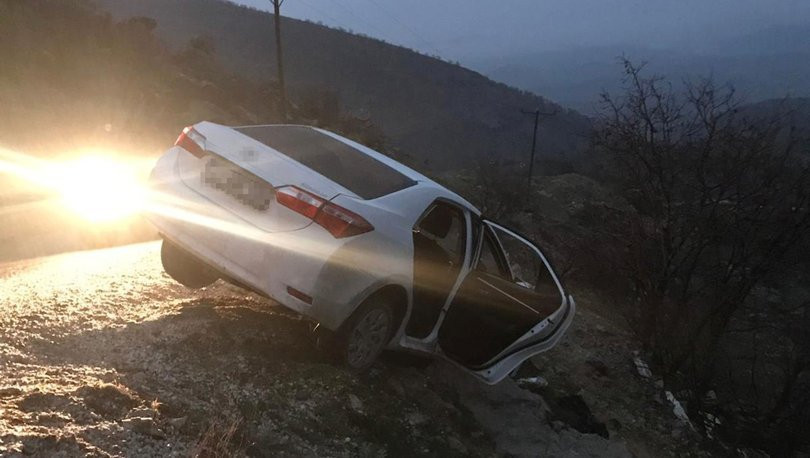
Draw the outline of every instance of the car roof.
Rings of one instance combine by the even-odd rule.
[[[306,127],[318,131],[335,139],[381,162],[409,178],[417,182],[417,186],[424,188],[426,187],[433,188],[437,191],[437,197],[442,197],[454,201],[480,217],[481,213],[474,205],[456,193],[413,169],[373,149],[333,132],[320,128],[312,126],[292,124],[263,124],[259,125],[232,126],[233,129],[252,127],[293,127],[297,128]],[[394,193],[401,195],[407,194],[410,188],[406,188]]]

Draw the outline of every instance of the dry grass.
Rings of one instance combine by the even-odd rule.
[[[238,418],[231,418],[223,420],[215,420],[202,434],[193,450],[191,455],[198,458],[221,458],[239,456],[245,456],[245,446],[244,439],[240,433],[240,429],[242,425],[242,420]]]

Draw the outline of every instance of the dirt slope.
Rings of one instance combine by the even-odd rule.
[[[157,242],[104,250],[76,253],[0,265],[0,456],[185,456],[196,453],[221,453],[254,456],[541,456],[631,456],[625,438],[616,433],[608,440],[597,434],[583,434],[554,417],[541,396],[519,388],[510,380],[492,388],[484,385],[449,365],[438,362],[420,370],[390,356],[361,378],[328,363],[313,346],[308,323],[265,300],[220,283],[203,291],[191,292],[167,279],[160,268]]]

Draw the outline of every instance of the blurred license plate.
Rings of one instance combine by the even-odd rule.
[[[204,185],[220,190],[232,196],[242,203],[259,210],[266,210],[275,197],[275,190],[270,184],[232,163],[217,157],[208,157],[201,173],[201,179]]]

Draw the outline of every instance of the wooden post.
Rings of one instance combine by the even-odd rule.
[[[283,65],[282,43],[281,40],[281,22],[280,7],[284,0],[271,0],[274,7],[275,41],[276,45],[277,69],[277,76],[279,88],[282,117],[286,120],[287,116],[287,102],[285,84]]]

